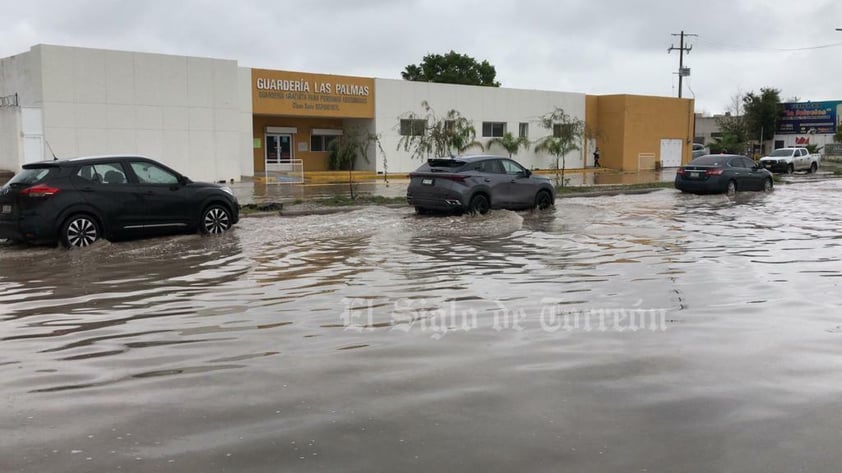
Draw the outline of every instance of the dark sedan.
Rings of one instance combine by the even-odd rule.
[[[220,233],[227,230],[239,220],[239,205],[230,188],[216,184],[195,182],[158,162],[139,156],[101,156],[39,162],[24,165],[22,170],[0,189],[0,238],[37,243],[59,242],[66,247],[85,247],[102,238],[114,238],[163,233],[200,231],[204,233]]]
[[[706,155],[695,159],[677,170],[675,180],[675,188],[684,192],[701,193],[725,193],[732,194],[737,191],[752,190],[772,191],[773,185],[773,178],[770,172],[760,167],[752,160],[745,156],[720,154],[718,155]]]
[[[555,190],[548,178],[536,175],[513,160],[497,156],[478,155],[431,159],[410,175],[411,181],[407,190],[407,201],[420,213],[431,211],[447,211],[459,213],[464,212],[484,214],[491,209],[503,209],[518,210],[534,208],[545,209],[554,206]]]

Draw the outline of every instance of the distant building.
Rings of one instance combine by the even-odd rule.
[[[777,122],[774,134],[764,141],[764,150],[811,145],[815,145],[821,149],[822,154],[832,151],[835,155],[841,152],[839,144],[834,143],[834,137],[837,131],[842,129],[842,101],[823,101],[821,102],[792,102],[782,103],[782,112]],[[729,115],[717,115],[710,117],[706,117],[696,114],[695,121],[695,132],[694,141],[698,143],[709,144],[721,135],[718,120]]]

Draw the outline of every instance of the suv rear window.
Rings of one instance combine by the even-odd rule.
[[[459,171],[459,169],[466,165],[466,162],[462,160],[447,158],[433,158],[435,159],[430,159],[416,170],[416,172],[435,172],[437,171],[442,172],[454,172]]]
[[[43,167],[25,168],[19,173],[12,177],[8,184],[10,186],[16,185],[21,186],[29,186],[41,182],[49,175],[58,172],[58,168],[53,166],[49,167]]]

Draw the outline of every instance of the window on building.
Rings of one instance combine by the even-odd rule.
[[[482,137],[503,137],[506,131],[506,122],[483,122],[482,127]]]
[[[524,138],[528,138],[529,132],[529,124],[527,123],[519,123],[519,135],[517,136]]]
[[[444,125],[446,131],[449,132],[453,132],[455,127],[455,120],[445,120]]]
[[[426,119],[400,119],[400,135],[405,136],[424,136],[427,123]]]
[[[322,135],[312,134],[311,137],[311,151],[316,152],[326,152],[331,150],[331,146],[333,142],[337,141],[339,137],[336,135]]]
[[[563,132],[567,131],[571,130],[569,129],[574,125],[570,124],[559,123],[553,125],[553,137],[558,138],[562,136],[563,136]],[[566,130],[564,129],[567,128]]]

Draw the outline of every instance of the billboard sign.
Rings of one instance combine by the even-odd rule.
[[[823,101],[825,102],[782,103],[783,110],[778,120],[776,134],[834,134],[837,129],[842,129],[842,101]]]

